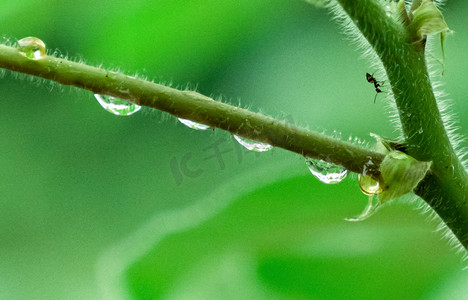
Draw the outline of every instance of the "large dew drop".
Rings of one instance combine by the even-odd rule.
[[[252,151],[261,152],[265,152],[270,150],[274,147],[273,146],[265,143],[263,143],[253,140],[241,137],[237,135],[233,135],[236,140],[243,146],[247,149]]]
[[[19,50],[21,54],[30,59],[37,60],[46,57],[46,47],[43,41],[37,38],[33,37],[27,37],[22,39],[17,42],[18,46],[18,50]]]
[[[346,168],[330,163],[321,160],[311,159],[307,159],[306,164],[313,175],[318,179],[323,182],[327,184],[335,184],[341,182],[348,175],[348,171]]]
[[[206,130],[210,128],[210,126],[202,124],[186,119],[178,118],[179,121],[183,124],[189,127],[190,128],[198,130]]]
[[[120,116],[128,116],[133,114],[140,110],[141,106],[138,105],[127,100],[122,99],[111,96],[106,95],[94,94],[95,97],[104,109],[113,114]]]

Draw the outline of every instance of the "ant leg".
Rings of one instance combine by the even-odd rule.
[[[376,88],[381,87],[384,85],[385,81],[377,81],[374,83],[374,87]]]
[[[376,102],[376,97],[377,99],[378,91],[375,95],[374,100],[374,105]]]

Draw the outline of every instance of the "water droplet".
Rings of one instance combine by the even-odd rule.
[[[367,175],[358,174],[358,180],[359,186],[362,192],[366,195],[370,196],[378,194],[380,194],[383,190],[378,181]]]
[[[306,164],[311,172],[316,178],[325,183],[330,184],[335,184],[341,182],[348,174],[348,170],[344,167],[320,160],[312,159],[307,159]]]
[[[141,106],[131,102],[131,101],[118,98],[111,96],[106,95],[94,94],[95,97],[102,107],[109,112],[119,116],[128,116],[133,114],[141,109]]]
[[[369,197],[368,203],[365,208],[361,214],[355,217],[351,218],[345,218],[346,222],[347,221],[353,222],[362,221],[368,218],[374,214],[381,205],[380,201],[379,201],[378,197],[370,196]]]
[[[183,124],[193,129],[200,130],[206,130],[210,128],[210,126],[202,124],[186,119],[178,118],[179,121]]]
[[[265,143],[263,143],[253,140],[241,137],[237,135],[233,135],[236,140],[243,146],[247,149],[252,151],[261,152],[265,152],[270,150],[274,147],[273,146]]]
[[[22,39],[17,42],[18,46],[18,48],[21,54],[30,59],[37,60],[45,57],[46,55],[46,47],[43,41],[37,38],[33,37],[27,37]]]

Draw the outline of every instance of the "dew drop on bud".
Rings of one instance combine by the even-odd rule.
[[[241,137],[237,135],[233,135],[236,140],[243,146],[247,149],[252,151],[261,152],[265,152],[270,150],[274,147],[273,146],[265,143],[263,143],[253,140]]]
[[[380,194],[383,190],[378,181],[367,175],[358,174],[358,180],[359,186],[362,192],[366,195],[371,196],[373,195]]]
[[[318,179],[323,182],[327,184],[335,184],[341,182],[345,178],[346,178],[348,174],[348,170],[346,168],[321,160],[311,159],[307,159],[306,164],[313,175]]]
[[[104,109],[113,114],[120,116],[128,116],[138,112],[142,107],[128,100],[118,98],[111,96],[106,95],[94,94],[95,97]]]
[[[179,121],[183,124],[190,128],[198,130],[206,130],[210,128],[210,126],[202,124],[186,119],[178,118]]]
[[[37,38],[33,37],[27,37],[17,41],[18,49],[19,50],[21,54],[30,59],[37,60],[38,60],[45,57],[46,55],[46,47],[43,41]]]

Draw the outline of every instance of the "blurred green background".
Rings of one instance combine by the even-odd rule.
[[[350,223],[342,219],[360,214],[367,200],[360,192],[354,175],[337,185],[324,185],[311,175],[300,156],[279,149],[259,155],[240,148],[226,131],[201,132],[188,129],[166,114],[145,108],[131,117],[117,117],[103,110],[91,93],[9,73],[0,80],[2,107],[0,114],[0,194],[0,299],[468,299],[466,265],[436,230],[438,223],[416,209],[417,203],[396,202],[364,222]],[[371,142],[370,131],[389,138],[397,135],[389,119],[383,95],[373,105],[374,90],[365,80],[365,72],[374,72],[332,21],[329,13],[298,0],[274,0],[266,1],[182,0],[132,1],[4,0],[0,2],[0,33],[12,38],[40,37],[52,52],[56,49],[76,60],[117,69],[183,88],[196,86],[199,92],[313,129],[332,134],[333,130]],[[468,40],[466,29],[467,3],[449,0],[444,11],[447,23],[456,32],[446,40],[445,89],[455,101],[452,106],[460,118],[460,133],[466,135],[468,108],[464,91]],[[182,161],[195,173],[185,171]],[[214,157],[216,148],[223,154]]]

